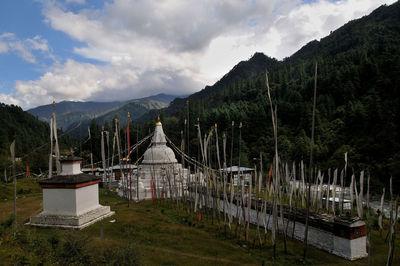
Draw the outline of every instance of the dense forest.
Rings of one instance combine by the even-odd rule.
[[[10,179],[11,169],[10,146],[14,138],[16,142],[15,147],[17,162],[16,174],[24,173],[26,169],[26,166],[28,166],[32,174],[39,174],[48,170],[48,166],[50,147],[50,143],[49,139],[50,129],[48,123],[40,121],[32,115],[24,111],[20,107],[13,105],[7,105],[0,103],[0,165],[2,181],[4,180],[4,169],[7,169],[7,175]],[[73,145],[69,137],[60,131],[59,133],[60,147],[64,150],[66,150]]]

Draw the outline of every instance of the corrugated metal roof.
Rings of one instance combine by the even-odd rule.
[[[231,166],[233,167],[222,168],[219,170],[223,171],[232,172],[230,171],[234,172],[238,172],[239,171],[239,167],[237,166]],[[253,171],[254,169],[252,168],[240,167],[240,171],[242,172],[249,171]]]
[[[83,167],[82,172],[86,172],[95,171],[103,172],[105,170],[102,168],[84,168]],[[112,170],[120,170],[120,165],[116,165],[112,167]],[[127,170],[129,169],[129,165],[123,165],[122,168],[123,170]],[[131,164],[130,167],[130,169],[135,169],[138,167],[135,165]],[[111,170],[111,167],[110,167],[106,169],[109,170],[107,171]]]

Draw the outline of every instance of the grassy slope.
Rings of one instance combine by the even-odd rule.
[[[251,249],[248,244],[235,238],[228,232],[225,237],[222,223],[219,230],[217,224],[212,225],[211,220],[207,220],[204,213],[202,222],[197,222],[195,217],[187,219],[181,210],[181,215],[167,205],[157,206],[148,201],[133,204],[128,208],[125,201],[106,191],[101,190],[100,200],[102,205],[109,205],[117,213],[104,221],[105,243],[100,242],[100,222],[81,231],[74,231],[54,229],[44,229],[21,226],[14,232],[11,226],[7,226],[7,219],[12,215],[13,203],[11,198],[12,184],[0,186],[0,261],[6,264],[26,262],[32,264],[73,263],[71,254],[78,245],[77,252],[79,260],[74,263],[91,264],[99,264],[103,258],[103,262],[110,262],[115,259],[114,263],[128,264],[125,252],[131,254],[136,253],[142,265],[242,265],[247,264],[260,265],[264,260],[265,264],[291,265],[299,263],[302,255],[302,242],[288,240],[288,256],[283,253],[283,240],[278,237],[278,261],[272,262],[272,248],[268,240],[271,235],[267,235],[267,245],[261,249]],[[28,179],[22,179],[17,183],[26,191],[18,197],[18,220],[21,224],[27,221],[31,215],[41,212],[42,200],[36,183]],[[366,259],[350,262],[317,249],[309,247],[309,264],[320,265],[366,265]],[[372,265],[383,265],[386,261],[387,248],[378,232],[374,231],[372,241]],[[395,257],[394,265],[400,263],[399,256]],[[400,245],[396,244],[396,250],[400,250]]]

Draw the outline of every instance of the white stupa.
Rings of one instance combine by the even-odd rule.
[[[81,165],[82,159],[78,157],[70,156],[61,160],[62,173],[61,174],[39,182],[39,184],[43,189],[43,211],[37,215],[30,217],[30,225],[42,227],[56,227],[77,229],[81,229],[94,223],[104,218],[114,214],[108,206],[103,206],[99,204],[99,197],[98,188],[101,178],[93,175],[86,174],[81,172]]]
[[[182,195],[182,191],[186,191],[186,181],[188,178],[189,173],[188,169],[183,168],[181,164],[179,164],[172,149],[166,145],[167,141],[159,118],[155,128],[154,134],[151,145],[145,152],[143,156],[143,159],[137,170],[136,176],[139,180],[139,200],[148,199],[152,199],[152,193],[154,193],[157,198],[169,196],[170,192],[176,195]],[[133,188],[133,197],[137,198],[136,183],[136,177]]]

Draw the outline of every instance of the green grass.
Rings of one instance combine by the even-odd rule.
[[[197,222],[197,215],[187,216],[184,210],[180,209],[179,216],[174,204],[165,203],[161,204],[154,204],[150,201],[134,202],[128,207],[127,202],[111,192],[100,189],[100,202],[104,205],[109,205],[116,214],[104,220],[103,225],[105,241],[101,243],[100,234],[100,222],[80,231],[34,228],[22,225],[29,217],[41,211],[41,195],[34,194],[36,183],[22,179],[20,183],[32,188],[31,193],[17,200],[19,225],[15,228],[10,224],[9,218],[12,214],[12,199],[0,202],[0,262],[6,265],[11,264],[75,264],[90,265],[109,264],[172,265],[259,265],[263,263],[267,265],[295,265],[301,263],[302,253],[302,243],[295,240],[287,239],[288,254],[283,253],[283,238],[278,236],[277,255],[276,261],[272,260],[272,247],[269,233],[266,237],[266,241],[261,248],[257,246],[253,248],[253,240],[255,236],[255,227],[251,231],[251,243],[246,242],[243,237],[239,238],[235,237],[235,227],[231,230],[227,227],[226,234],[222,222],[218,224],[216,220],[212,223],[210,218],[204,212],[202,222]],[[313,247],[309,247],[307,264],[314,265],[366,265],[366,259],[351,262],[338,257]],[[378,231],[373,231],[372,238],[372,265],[382,265],[386,264],[387,246],[384,241],[385,234],[381,237]],[[400,248],[397,243],[395,250],[395,256],[394,265],[399,264],[400,260],[396,253]]]
[[[37,183],[38,179],[32,178],[20,178],[18,179],[17,180],[17,197],[24,197],[29,196],[35,194],[39,194],[41,193],[41,189],[38,185]],[[0,182],[0,201],[5,201],[14,199],[13,198],[14,192],[12,179],[11,182],[6,183],[2,182]]]

